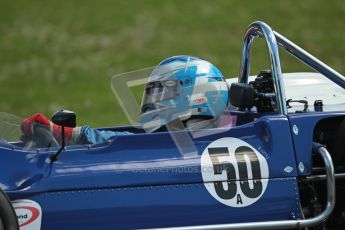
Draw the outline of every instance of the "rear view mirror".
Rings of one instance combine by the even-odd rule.
[[[60,110],[53,114],[52,121],[54,123],[57,125],[63,126],[64,127],[69,127],[73,128],[76,127],[76,115],[74,112],[66,110]]]
[[[59,150],[55,153],[50,156],[51,162],[53,162],[57,160],[59,155],[65,147],[65,127],[69,127],[72,128],[76,127],[76,115],[74,112],[66,110],[61,110],[53,114],[52,121],[54,123],[57,125],[63,126],[62,127],[61,138],[61,146]]]
[[[249,109],[253,107],[255,102],[254,97],[255,94],[254,89],[251,84],[239,83],[232,83],[230,87],[230,104],[241,109]]]

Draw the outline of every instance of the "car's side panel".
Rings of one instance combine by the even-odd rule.
[[[269,181],[270,186],[259,201],[248,207],[238,208],[229,207],[218,202],[206,190],[204,184],[165,185],[110,189],[99,189],[53,192],[36,195],[30,198],[41,204],[42,212],[42,229],[62,229],[67,227],[71,229],[130,229],[209,224],[286,219],[299,217],[299,200],[297,184],[294,178],[289,179],[273,179]]]

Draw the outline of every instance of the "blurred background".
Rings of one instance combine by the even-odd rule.
[[[226,77],[238,77],[243,33],[251,22],[261,20],[341,73],[345,75],[345,1],[316,1],[312,0],[296,1],[264,1],[192,0],[188,1],[178,0],[163,1],[155,0],[138,1],[92,0],[72,0],[64,1],[42,0],[0,0],[0,111],[8,112],[23,117],[29,116],[37,112],[41,112],[50,117],[53,112],[61,108],[72,110],[77,113],[78,124],[89,124],[94,127],[126,124],[127,120],[112,93],[110,86],[111,77],[116,74],[153,66],[169,56],[184,54],[194,55],[209,60],[218,67]],[[259,70],[268,68],[268,57],[264,42],[256,40],[254,44],[251,74],[257,74]],[[282,55],[282,72],[305,71],[309,70],[287,55]]]

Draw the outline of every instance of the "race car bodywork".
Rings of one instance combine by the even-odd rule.
[[[331,228],[344,226],[341,217],[344,209],[338,204],[330,219],[335,203],[335,181],[334,164],[339,185],[343,176],[344,156],[337,135],[343,131],[345,78],[260,22],[254,22],[247,30],[245,34],[241,71],[238,84],[229,79],[231,104],[222,117],[227,125],[211,130],[188,130],[147,133],[135,126],[105,128],[109,130],[128,131],[133,135],[120,136],[100,145],[68,145],[54,162],[50,157],[58,151],[59,147],[29,148],[18,142],[0,141],[1,170],[0,187],[12,202],[21,229],[136,229],[159,228],[206,229],[267,229],[308,227],[322,224]],[[248,80],[251,44],[256,36],[265,38],[270,52],[271,72],[263,73],[270,77],[253,78],[250,85]],[[324,75],[326,80],[322,79],[320,74],[310,73],[289,74],[282,76],[279,59],[278,44],[289,52]],[[261,97],[254,100],[256,111],[241,106],[249,84]],[[329,96],[329,91],[307,94],[306,86],[315,91],[323,86],[330,86],[334,95]],[[0,212],[1,219],[6,228],[7,221]],[[314,108],[305,106],[315,102]],[[333,164],[330,155],[338,161]],[[271,91],[267,91],[267,85],[271,84]],[[291,106],[291,102],[304,105]],[[341,197],[337,203],[345,201]],[[286,103],[289,98],[295,99]]]

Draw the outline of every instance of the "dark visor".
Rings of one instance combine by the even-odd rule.
[[[167,81],[159,81],[151,82],[147,83],[146,87],[145,88],[145,92],[142,104],[143,108],[144,106],[150,103],[152,108],[152,104],[166,100],[176,98],[177,95],[178,81],[174,80],[169,80]]]

